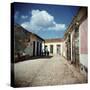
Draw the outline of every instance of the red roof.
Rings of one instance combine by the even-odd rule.
[[[63,42],[65,40],[62,38],[56,38],[54,39],[45,39],[45,43],[57,42]]]

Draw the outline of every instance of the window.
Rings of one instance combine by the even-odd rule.
[[[50,53],[54,54],[53,53],[53,45],[50,45]]]
[[[60,54],[61,46],[59,45],[57,45],[57,54]]]

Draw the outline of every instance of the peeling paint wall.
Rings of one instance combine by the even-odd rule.
[[[30,42],[28,42],[28,44],[26,48],[25,49],[25,53],[31,56],[33,56],[33,50],[35,50],[35,56],[37,56],[37,52],[39,56],[40,54],[40,43],[42,43],[42,40],[41,40],[37,37],[35,35],[31,34],[30,37]],[[33,49],[33,41],[35,41],[35,49]],[[38,43],[38,52],[37,49],[37,41]]]

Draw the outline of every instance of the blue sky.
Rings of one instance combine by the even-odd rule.
[[[65,30],[69,27],[68,26],[71,22],[73,18],[76,14],[79,8],[78,6],[71,6],[55,5],[40,4],[26,3],[14,3],[14,19],[15,23],[17,23],[21,25],[23,27],[29,31],[37,34],[43,38],[45,39],[50,38],[63,38]]]

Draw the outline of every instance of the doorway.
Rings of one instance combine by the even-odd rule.
[[[50,45],[50,53],[53,54],[53,45]]]
[[[39,54],[39,42],[37,42],[37,57]]]
[[[67,45],[67,60],[71,60],[71,38],[70,34],[68,34]]]
[[[33,56],[35,56],[35,41],[33,41]]]
[[[61,54],[60,50],[61,52],[61,45],[57,45],[57,49],[55,50],[57,50],[57,54],[60,55]]]

